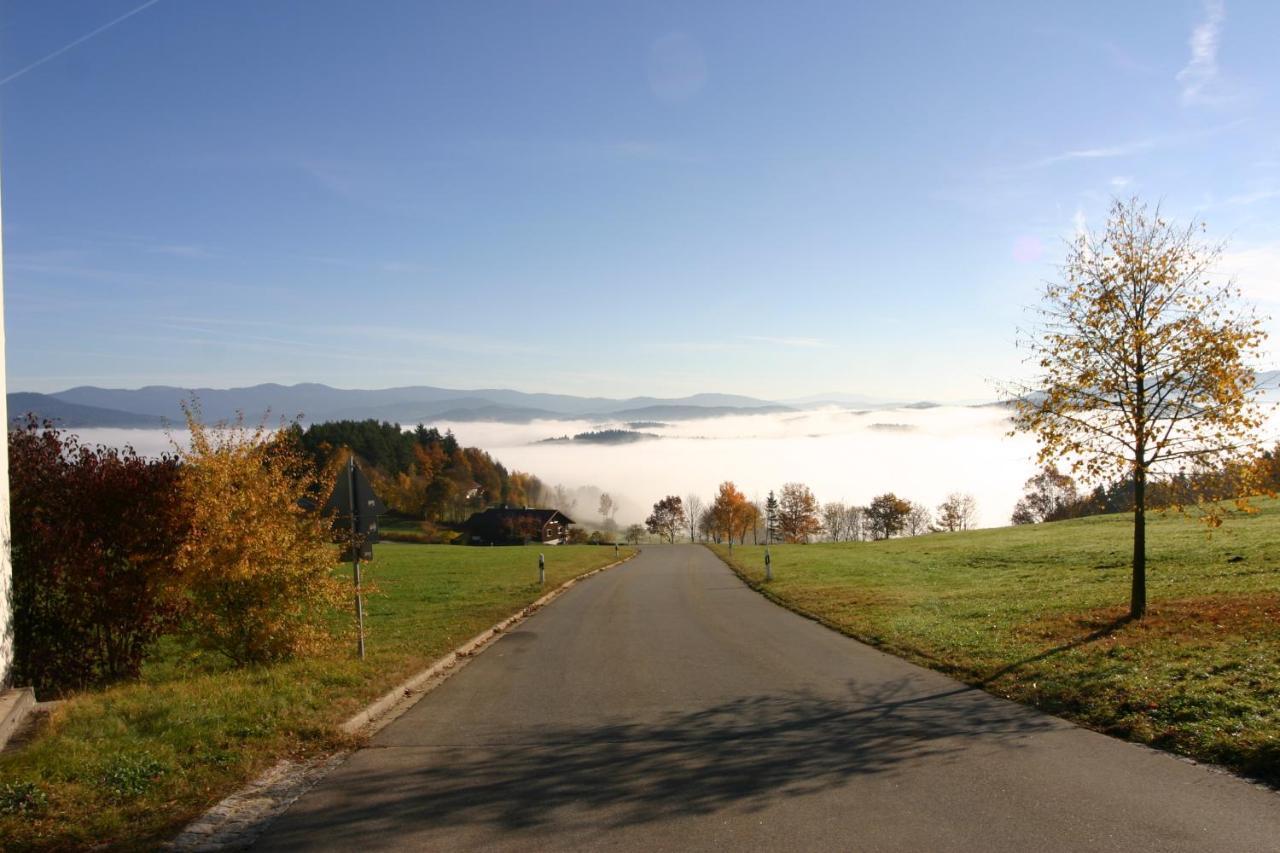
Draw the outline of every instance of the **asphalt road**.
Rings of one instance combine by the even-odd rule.
[[[742,585],[713,555],[698,546],[652,547],[629,563],[584,582],[505,637],[380,734],[294,805],[259,841],[261,850],[613,850],[1124,851],[1280,851],[1280,795],[1169,756],[1102,736],[972,689],[849,640],[768,602]]]

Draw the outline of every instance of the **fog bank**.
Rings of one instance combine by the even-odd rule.
[[[628,444],[536,443],[543,439],[606,428],[627,428],[625,424],[590,421],[538,421],[528,424],[478,423],[437,423],[441,429],[452,429],[462,444],[483,447],[510,469],[532,472],[549,484],[573,487],[594,485],[612,494],[620,505],[616,520],[624,524],[641,521],[654,501],[669,493],[684,496],[694,491],[709,501],[720,482],[732,479],[749,498],[759,498],[793,480],[807,484],[822,502],[838,500],[862,505],[886,490],[934,509],[950,491],[971,492],[978,500],[980,526],[1005,525],[1025,481],[1033,472],[1034,442],[1027,436],[1008,437],[1008,412],[999,408],[942,407],[866,412],[836,408],[805,412],[734,416],[644,425],[643,430],[661,438]],[[140,453],[153,456],[174,449],[167,434],[162,430],[76,429],[85,443],[130,444]],[[580,522],[597,523],[596,506],[578,506],[574,511]],[[179,429],[172,437],[185,444],[187,433]]]
[[[748,496],[761,498],[790,481],[804,482],[824,502],[834,500],[863,504],[887,490],[934,509],[950,491],[967,491],[978,499],[981,526],[1005,525],[1026,479],[1033,473],[1034,442],[1026,436],[1008,437],[1008,412],[999,408],[941,407],[864,412],[836,408],[797,413],[734,416],[643,426],[643,432],[659,434],[660,439],[620,445],[536,444],[540,439],[604,428],[626,428],[618,423],[545,421],[522,425],[490,423],[446,423],[464,444],[483,446],[510,468],[529,471],[550,483],[593,484],[614,495],[621,503],[619,522],[641,521],[652,503],[666,494],[686,495],[694,491],[709,500],[720,482],[732,479]],[[593,521],[595,507],[577,507],[582,521]]]

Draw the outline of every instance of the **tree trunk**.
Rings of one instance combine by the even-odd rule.
[[[1134,494],[1134,532],[1131,601],[1130,616],[1134,619],[1142,619],[1146,608],[1145,543],[1145,506],[1146,472],[1140,465],[1135,473]]]

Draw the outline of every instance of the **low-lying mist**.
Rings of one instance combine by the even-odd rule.
[[[749,498],[762,498],[791,480],[807,484],[820,500],[864,504],[887,490],[933,509],[952,491],[968,492],[977,498],[980,526],[1006,525],[1024,482],[1034,472],[1032,440],[1025,436],[1008,437],[1008,413],[1000,408],[939,407],[865,412],[834,408],[804,412],[732,416],[643,425],[641,431],[658,435],[657,439],[618,444],[540,443],[543,439],[603,429],[628,429],[626,424],[591,421],[537,421],[527,424],[479,423],[438,423],[439,429],[452,429],[462,444],[483,447],[510,469],[532,472],[549,484],[561,483],[569,487],[595,486],[611,494],[620,505],[616,518],[622,524],[643,521],[653,502],[668,494],[698,494],[709,501],[720,482],[732,479]],[[154,455],[173,449],[168,436],[160,430],[76,429],[85,443],[130,444],[140,453]],[[575,519],[584,523],[598,522],[595,506],[578,505]],[[173,436],[180,442],[187,438],[183,430]]]
[[[598,486],[620,502],[619,523],[642,521],[654,501],[668,494],[684,496],[694,491],[709,501],[720,482],[732,479],[747,496],[760,498],[790,481],[804,482],[822,502],[837,500],[863,505],[887,490],[933,509],[952,491],[971,492],[978,500],[980,526],[1006,525],[1024,482],[1033,472],[1034,443],[1026,436],[1009,437],[1008,412],[999,408],[943,407],[866,412],[832,409],[795,413],[731,416],[642,426],[642,432],[658,434],[661,438],[626,444],[536,443],[543,439],[607,428],[627,428],[618,423],[545,421],[521,425],[490,423],[439,424],[453,430],[463,444],[482,446],[510,468],[529,471],[550,483]],[[595,506],[576,508],[582,522],[595,521]]]

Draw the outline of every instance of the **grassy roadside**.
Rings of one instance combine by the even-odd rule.
[[[1280,502],[1262,501],[1259,515],[1232,521],[1210,538],[1196,523],[1172,515],[1149,522],[1149,615],[1139,623],[1126,622],[1132,520],[1127,516],[1100,517],[1034,526],[926,536],[885,542],[772,546],[774,581],[763,583],[763,547],[712,548],[754,587],[780,603],[865,642],[990,691],[1076,721],[1097,730],[1222,765],[1273,785],[1280,785]]]
[[[473,548],[385,543],[376,547],[376,561],[367,567],[367,576],[379,589],[367,602],[368,659],[359,663],[348,643],[319,658],[237,671],[215,657],[168,644],[158,649],[146,666],[141,681],[75,697],[57,709],[39,738],[23,750],[0,756],[0,848],[79,848],[100,844],[122,849],[148,849],[280,757],[320,754],[345,744],[336,726],[379,695],[461,643],[569,579],[614,561],[613,548],[573,546],[540,549],[547,557],[547,586],[537,585],[537,548]]]

